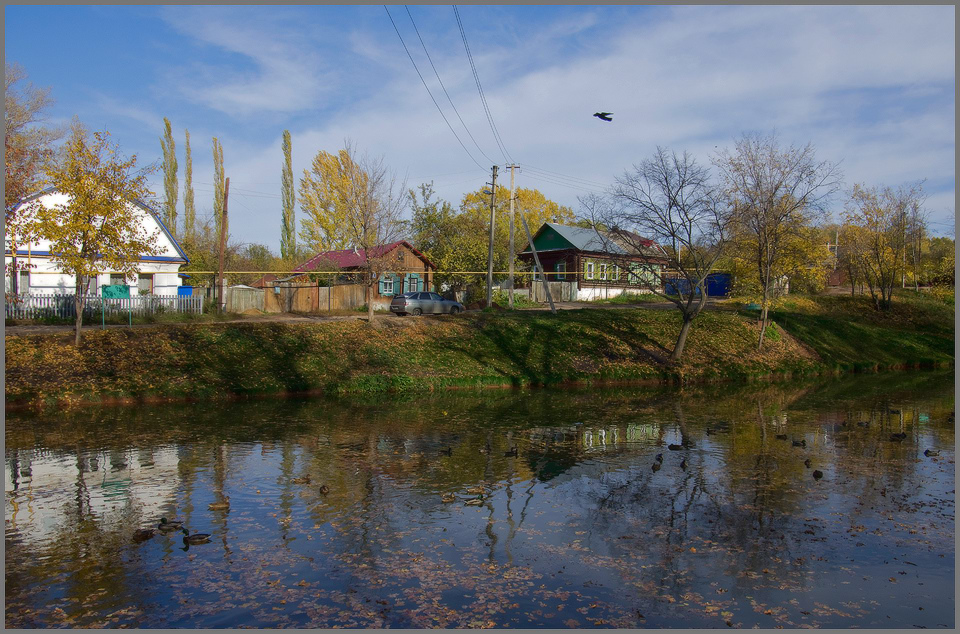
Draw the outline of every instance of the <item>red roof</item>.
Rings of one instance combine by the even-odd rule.
[[[328,262],[333,264],[342,269],[359,268],[366,262],[367,256],[365,250],[344,249],[324,252],[318,254],[303,264],[295,268],[293,272],[305,272],[315,270],[318,265]],[[391,251],[400,245],[404,245],[408,248],[434,270],[437,268],[429,259],[405,240],[378,246],[371,250],[373,257],[380,257]]]

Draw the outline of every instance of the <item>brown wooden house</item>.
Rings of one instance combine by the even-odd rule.
[[[372,257],[379,258],[388,257],[393,264],[390,271],[380,276],[373,301],[376,308],[387,308],[395,295],[400,293],[433,290],[435,273],[437,268],[425,255],[405,240],[379,246],[371,250]],[[308,275],[315,271],[325,271],[336,270],[333,282],[341,284],[360,284],[362,268],[368,256],[364,250],[346,249],[319,253],[308,261],[294,269],[294,279],[307,279]]]
[[[533,242],[547,278],[551,281],[576,283],[576,300],[589,300],[604,296],[614,296],[624,292],[642,292],[648,290],[650,282],[661,289],[668,261],[661,247],[652,241],[631,234],[628,241],[613,233],[603,232],[599,235],[594,229],[546,223],[533,235]],[[529,247],[517,257],[533,266],[533,254]]]

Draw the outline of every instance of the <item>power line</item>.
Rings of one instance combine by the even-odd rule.
[[[421,36],[407,5],[404,5],[405,8],[429,62],[434,71],[443,91],[461,123],[480,153],[490,162],[494,163],[495,161],[487,156],[482,150],[463,120],[453,102],[443,83]]]
[[[386,5],[383,5],[386,12],[400,40],[403,47],[429,95],[448,127],[457,139],[461,146],[468,155],[481,169],[485,169],[474,157],[469,151],[448,121],[426,83],[406,45]]]
[[[527,177],[533,180],[561,186],[565,187],[590,193],[596,193],[598,194],[605,193],[601,190],[591,188],[581,185],[572,183],[568,181],[564,181],[543,175],[527,173]]]
[[[482,104],[495,139],[505,159],[510,163],[514,163],[513,159],[507,153],[488,106],[468,43],[457,6],[453,4],[453,7],[458,25],[472,71],[480,96]]]
[[[543,173],[547,175],[558,177],[572,181],[583,183],[587,185],[595,186],[603,188],[607,188],[607,185],[594,181],[547,170],[527,165],[523,165],[524,169],[530,170],[536,172]]]

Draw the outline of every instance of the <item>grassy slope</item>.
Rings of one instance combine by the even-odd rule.
[[[954,361],[955,313],[954,306],[924,295],[907,291],[895,296],[893,308],[887,313],[880,313],[873,309],[869,298],[842,296],[814,296],[788,299],[773,315],[777,323],[815,350],[828,367],[844,370],[895,367],[902,365],[948,364]]]
[[[835,368],[872,367],[926,362],[953,363],[953,308],[917,300],[889,317],[877,316],[841,298],[791,299],[774,319],[821,355],[819,359],[789,336],[774,337],[762,354],[754,350],[757,331],[753,319],[730,312],[706,312],[694,323],[681,367],[666,368],[656,360],[669,354],[681,321],[677,312],[624,309],[562,311],[556,317],[544,312],[484,313],[429,321],[383,317],[375,329],[360,321],[294,325],[276,323],[172,325],[149,329],[86,332],[81,349],[71,347],[69,334],[6,338],[6,403],[123,398],[215,397],[225,395],[308,391],[359,392],[430,389],[459,386],[548,384],[569,380],[605,380],[748,379],[782,373],[810,373]]]

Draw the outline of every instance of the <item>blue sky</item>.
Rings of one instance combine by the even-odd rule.
[[[600,189],[660,146],[692,152],[703,164],[743,132],[777,132],[784,144],[815,145],[818,158],[840,162],[848,189],[855,183],[895,186],[925,178],[933,233],[953,236],[955,203],[955,8],[951,6],[728,6],[465,6],[458,8],[484,92],[508,157],[522,166],[516,181],[578,211],[577,196]],[[471,140],[444,96],[403,5],[390,5],[390,12],[425,79],[469,153],[462,148],[433,105],[382,6],[261,6],[5,7],[6,61],[21,63],[33,84],[51,87],[50,120],[67,122],[75,115],[93,130],[108,129],[124,153],[159,164],[164,115],[172,121],[180,164],[182,209],[183,131],[190,130],[198,214],[207,216],[212,208],[212,136],[221,139],[230,186],[231,237],[238,242],[262,243],[278,251],[280,226],[281,133],[290,129],[296,178],[319,150],[337,151],[348,138],[359,150],[380,158],[412,187],[432,179],[439,196],[454,203],[489,180],[489,165],[506,163],[487,122],[451,6],[408,6],[447,90],[480,150]],[[589,116],[598,109],[614,112],[613,124]],[[163,193],[159,171],[153,181],[158,197]]]

